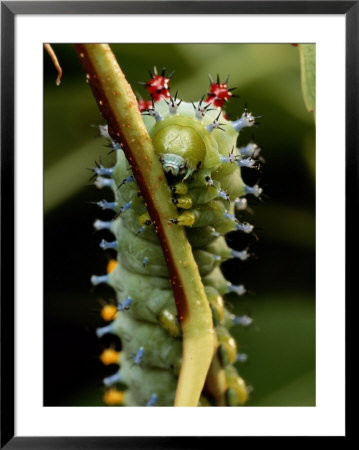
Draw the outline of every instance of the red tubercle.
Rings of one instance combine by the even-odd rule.
[[[147,111],[149,109],[153,108],[153,105],[152,100],[148,100],[138,99],[138,104],[140,112]]]
[[[150,94],[152,98],[151,100],[138,99],[139,108],[141,112],[146,111],[153,108],[153,103],[163,99],[171,98],[169,86],[170,80],[174,73],[174,70],[167,78],[165,75],[165,68],[163,68],[160,76],[157,72],[156,66],[154,68],[154,72],[149,71],[151,78],[147,83],[139,82],[146,87]]]
[[[165,77],[165,76],[155,74],[152,78],[146,85],[146,87],[150,93],[153,98],[155,102],[160,100],[163,98],[170,98],[170,94],[169,87],[170,78]]]
[[[226,82],[220,83],[219,77],[217,74],[217,82],[214,82],[211,76],[209,74],[210,84],[210,89],[207,97],[205,101],[217,107],[222,108],[224,103],[225,102],[230,100],[233,95],[231,91],[237,88],[232,88],[228,89],[227,81],[228,83],[228,76],[225,81]]]
[[[165,74],[165,67],[159,75],[155,66],[154,68],[153,74],[150,70],[150,75],[151,79],[147,83],[141,82],[139,83],[145,86],[150,93],[152,98],[155,103],[163,98],[170,98],[170,93],[169,86],[170,80],[174,72],[173,72],[166,77]]]

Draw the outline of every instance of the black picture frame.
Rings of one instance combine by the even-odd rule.
[[[229,445],[229,440],[236,441],[236,437],[88,437],[27,437],[14,435],[14,261],[14,86],[15,16],[21,14],[198,14],[333,14],[345,15],[346,25],[346,296],[354,290],[354,276],[355,264],[350,264],[358,248],[358,238],[355,232],[356,221],[349,218],[349,205],[358,205],[358,175],[359,133],[357,132],[359,100],[359,1],[166,1],[115,1],[111,2],[65,1],[54,2],[38,1],[3,1],[1,5],[1,196],[1,435],[0,448],[11,449],[65,449],[166,448],[201,448],[210,445]]]

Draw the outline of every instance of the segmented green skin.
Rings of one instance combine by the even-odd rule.
[[[109,277],[109,283],[116,292],[118,302],[123,303],[127,297],[131,297],[132,303],[128,310],[120,311],[113,324],[113,332],[120,337],[122,344],[120,372],[123,382],[127,387],[125,404],[129,406],[146,405],[152,394],[156,394],[158,398],[156,406],[173,406],[182,352],[182,344],[174,298],[164,258],[154,226],[149,226],[141,233],[138,218],[147,211],[136,182],[127,183],[117,188],[133,172],[122,151],[118,151],[116,164],[113,172],[114,192],[118,214],[121,206],[131,201],[131,208],[123,212],[114,220],[111,229],[118,243],[117,265]],[[212,300],[228,293],[228,282],[223,276],[219,266],[224,261],[230,258],[231,251],[222,235],[235,229],[235,223],[223,215],[225,211],[235,215],[233,200],[246,194],[238,163],[220,163],[220,155],[227,156],[233,151],[240,158],[236,145],[238,134],[227,120],[221,117],[220,121],[225,131],[214,129],[211,133],[205,128],[218,116],[218,110],[208,112],[201,122],[195,118],[192,104],[181,102],[176,115],[169,115],[167,104],[163,101],[156,102],[156,109],[164,118],[157,123],[153,117],[144,117],[144,121],[160,158],[161,147],[169,144],[161,142],[161,134],[169,126],[175,126],[180,136],[182,128],[186,130],[188,135],[195,134],[193,149],[184,156],[194,164],[200,159],[201,166],[184,181],[193,204],[190,210],[196,219],[192,226],[187,228],[187,235],[192,248],[213,313],[213,318],[219,340],[231,338],[227,328],[231,323],[229,311],[222,311]],[[224,367],[229,383],[235,378],[245,385],[230,362],[226,351],[222,345],[219,350],[221,363]],[[239,405],[245,401],[245,397],[229,387],[227,397],[229,405]],[[140,364],[134,363],[134,356],[140,347],[144,347],[144,355]],[[223,189],[229,196],[230,201],[218,197],[218,189]],[[160,322],[160,317],[164,312],[169,319],[170,327]],[[205,179],[209,175],[214,180],[214,186],[209,186]],[[213,236],[213,230],[219,232],[222,236]],[[174,336],[173,329],[178,330],[178,336]],[[142,263],[147,257],[147,265]],[[156,141],[161,143],[156,148]],[[179,215],[184,211],[179,209]]]

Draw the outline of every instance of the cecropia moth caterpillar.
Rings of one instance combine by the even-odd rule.
[[[240,212],[247,207],[246,195],[260,197],[263,191],[258,185],[248,186],[243,181],[240,171],[258,168],[260,148],[251,140],[245,147],[237,148],[237,139],[242,129],[254,126],[256,118],[246,107],[234,122],[228,119],[222,106],[233,97],[227,78],[224,82],[210,78],[208,93],[195,102],[187,102],[169,90],[172,75],[166,76],[164,69],[159,75],[155,67],[149,82],[143,83],[151,96],[151,100],[138,100],[140,131],[150,138],[153,153],[139,152],[138,147],[144,140],[138,140],[138,145],[125,133],[134,126],[125,109],[114,121],[111,106],[107,106],[106,82],[94,65],[87,65],[88,79],[98,78],[91,85],[103,115],[110,123],[100,127],[100,133],[111,145],[116,153],[116,164],[112,167],[97,166],[94,170],[96,187],[114,192],[97,203],[100,208],[113,210],[113,221],[95,220],[95,230],[111,230],[114,240],[100,239],[100,248],[117,251],[117,259],[109,265],[107,273],[90,277],[93,285],[107,283],[116,293],[117,305],[105,305],[101,315],[108,323],[96,331],[99,338],[107,334],[117,335],[121,340],[122,350],[105,349],[100,358],[104,364],[118,364],[117,371],[103,380],[106,389],[104,400],[109,405],[144,406],[198,405],[203,406],[239,406],[246,402],[249,390],[234,364],[245,359],[245,355],[238,354],[236,341],[230,334],[231,326],[249,326],[253,320],[246,315],[236,316],[225,306],[225,295],[232,292],[242,297],[246,292],[244,285],[234,285],[225,279],[220,268],[221,263],[231,258],[247,259],[251,256],[246,247],[238,251],[230,248],[225,237],[228,232],[253,233],[254,226],[240,220]],[[91,50],[79,45],[77,50],[81,58],[91,60]],[[186,292],[187,300],[181,304],[181,291]],[[202,335],[208,337],[208,345],[201,344]],[[155,198],[161,190],[165,193],[161,201]],[[120,92],[112,90],[119,98],[127,97]],[[190,360],[204,369],[192,368]],[[150,204],[154,197],[157,208]],[[145,160],[152,158],[151,165]]]

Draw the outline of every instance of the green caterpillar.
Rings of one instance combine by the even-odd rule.
[[[248,397],[247,386],[233,365],[240,359],[235,341],[228,331],[234,324],[251,325],[249,316],[235,316],[225,308],[223,296],[232,291],[242,296],[246,291],[243,285],[234,286],[225,279],[220,269],[220,264],[230,258],[245,260],[250,256],[247,250],[235,251],[228,247],[224,235],[235,230],[245,233],[253,233],[253,226],[239,221],[235,214],[246,207],[245,195],[250,194],[259,197],[263,190],[257,186],[246,186],[241,177],[241,167],[256,168],[259,149],[253,142],[242,148],[236,147],[240,129],[254,125],[256,118],[246,109],[240,118],[233,122],[225,119],[222,106],[232,96],[225,83],[211,81],[209,97],[194,103],[187,103],[169,95],[169,78],[156,73],[147,85],[152,95],[152,103],[141,106],[144,124],[152,140],[156,155],[161,162],[171,193],[171,202],[176,206],[178,214],[168,219],[169,227],[184,227],[197,264],[211,312],[217,343],[215,355],[224,374],[225,405],[237,406],[245,403]],[[114,234],[114,241],[101,241],[100,248],[117,250],[117,263],[111,265],[106,275],[92,276],[92,284],[108,283],[117,295],[117,306],[107,305],[102,311],[102,317],[112,323],[96,330],[99,337],[111,332],[121,338],[121,353],[109,348],[100,355],[104,364],[118,363],[119,370],[103,380],[107,389],[104,399],[107,404],[123,404],[127,406],[170,406],[174,404],[183,354],[181,322],[175,300],[165,255],[160,247],[157,227],[151,219],[139,186],[135,179],[131,162],[127,160],[119,142],[111,137],[106,126],[100,128],[101,134],[110,141],[117,153],[117,162],[113,168],[98,166],[95,170],[97,188],[110,187],[114,194],[114,199],[101,201],[97,204],[104,209],[111,209],[116,213],[112,222],[97,220],[94,225],[97,230],[108,229]],[[208,376],[198,405],[207,406],[218,404],[213,393],[213,379]],[[118,383],[127,387],[125,391],[117,390]],[[184,260],[178,263],[184,266],[188,263]]]

